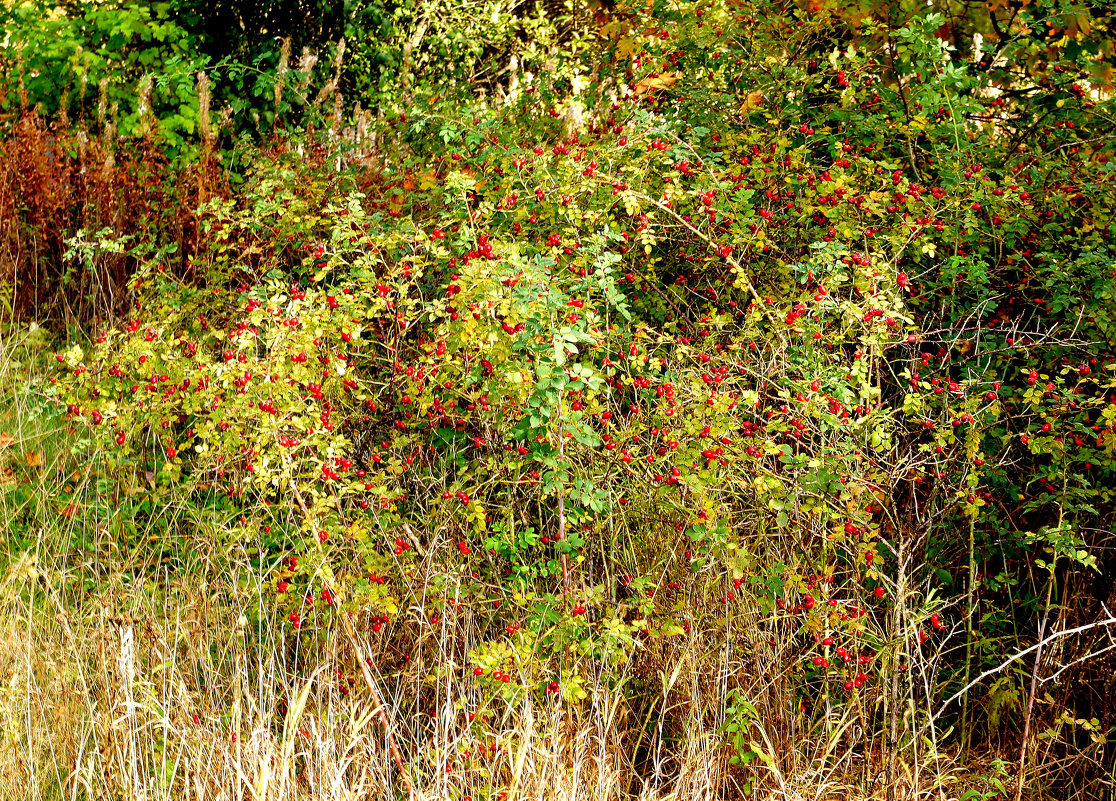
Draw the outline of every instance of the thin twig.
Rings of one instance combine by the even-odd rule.
[[[1071,667],[1094,658],[1109,651],[1116,649],[1116,641],[1104,648],[1085,655],[1063,666],[1053,674],[1047,677],[1040,678],[1039,681],[1042,685],[1049,681],[1056,681],[1060,675]]]

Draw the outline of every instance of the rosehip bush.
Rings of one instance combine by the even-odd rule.
[[[598,54],[600,85],[584,97],[585,127],[570,129],[530,93],[504,107],[419,108],[405,138],[375,171],[324,174],[283,155],[261,160],[239,198],[203,209],[206,243],[188,278],[171,277],[156,260],[135,276],[133,314],[90,346],[59,353],[58,399],[90,432],[119,476],[149,470],[174,487],[220,489],[255,526],[274,526],[275,580],[292,637],[303,636],[339,605],[366,624],[385,658],[422,660],[425,626],[446,633],[488,709],[533,696],[576,706],[615,679],[633,706],[680,641],[727,649],[757,677],[778,669],[777,683],[731,679],[743,720],[725,741],[739,750],[761,704],[771,727],[829,726],[835,713],[913,736],[937,699],[962,686],[972,667],[958,656],[983,604],[1025,578],[1089,574],[1102,559],[1081,534],[1111,510],[1115,419],[1107,151],[1073,143],[1090,104],[1057,79],[1047,88],[1059,101],[1027,147],[993,124],[1024,111],[989,98],[989,80],[953,66],[932,14],[897,30],[866,20],[866,48],[832,47],[844,28],[823,15],[787,29],[765,6],[683,4],[619,17]],[[899,698],[919,675],[918,721],[900,721]],[[1016,621],[990,608],[983,624],[1006,634]],[[977,585],[974,565],[995,564],[1000,584]],[[481,641],[452,637],[466,617],[481,625]],[[782,54],[774,67],[756,57],[755,41]]]

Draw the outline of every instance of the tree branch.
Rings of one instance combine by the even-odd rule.
[[[988,677],[995,674],[1031,653],[1041,648],[1056,639],[1094,629],[1116,625],[1116,616],[1111,616],[1107,619],[1054,633],[1026,649],[1014,655],[999,665],[984,672],[944,702],[938,710],[920,729],[920,734],[931,726],[944,712],[949,705],[965,695],[968,691]]]

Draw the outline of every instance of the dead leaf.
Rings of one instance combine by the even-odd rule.
[[[743,114],[747,114],[763,106],[764,96],[762,90],[758,90],[747,94],[745,101],[740,108],[739,113]]]
[[[11,446],[15,443],[15,438],[6,432],[0,432],[0,450]]]
[[[27,466],[32,468],[41,467],[43,463],[43,455],[41,452],[29,451],[26,456],[26,462]]]
[[[653,74],[640,80],[633,88],[633,93],[637,95],[668,88],[677,82],[677,74],[668,72],[657,75]]]
[[[5,487],[17,485],[18,481],[14,469],[9,466],[4,466],[0,471],[0,487]]]
[[[60,514],[65,517],[70,518],[74,517],[77,513],[79,509],[78,505],[74,503],[70,503],[61,510]]]

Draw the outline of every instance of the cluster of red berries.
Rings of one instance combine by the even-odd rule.
[[[492,673],[492,678],[497,681],[508,683],[511,681],[511,676],[508,674],[497,670]],[[475,676],[479,677],[483,676],[485,672],[483,668],[479,667],[476,667],[473,672]]]

